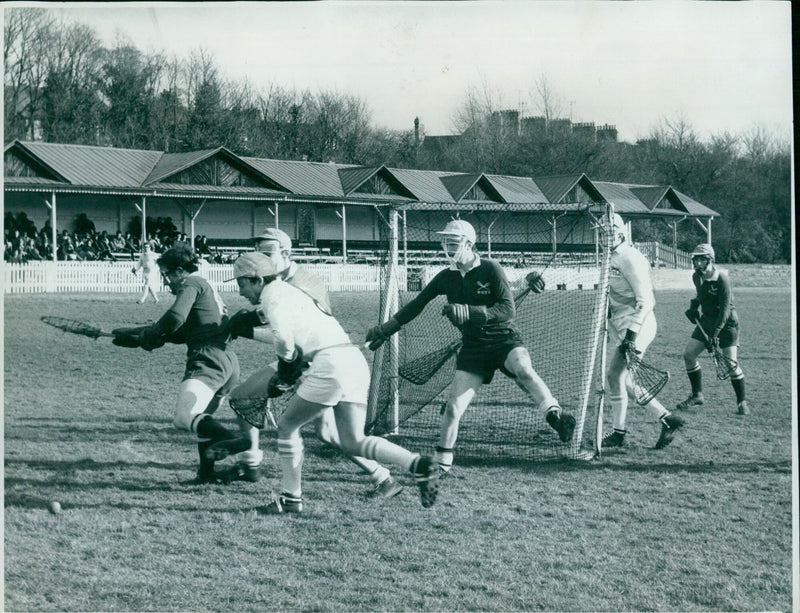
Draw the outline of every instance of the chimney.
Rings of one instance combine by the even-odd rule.
[[[417,116],[414,120],[414,137],[415,147],[419,149],[419,117]]]

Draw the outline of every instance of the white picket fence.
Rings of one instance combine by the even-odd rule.
[[[142,273],[132,274],[132,262],[103,262],[99,261],[69,262],[45,262],[37,261],[22,264],[4,263],[4,290],[5,294],[72,292],[136,293],[142,290]],[[373,291],[379,288],[379,270],[376,266],[340,264],[323,265],[315,264],[303,264],[308,269],[321,277],[327,284],[329,291]],[[238,292],[236,281],[224,282],[232,276],[233,265],[220,265],[208,264],[201,272],[220,292]],[[166,286],[162,285],[162,291],[168,291]]]
[[[111,293],[133,293],[142,291],[141,273],[132,274],[132,262],[44,262],[38,261],[21,264],[3,263],[5,294],[86,292]],[[366,264],[302,264],[307,269],[323,279],[331,292],[355,291],[377,291],[380,286],[380,270],[378,266]],[[594,267],[573,268],[560,267],[544,269],[543,276],[549,289],[592,289],[599,281],[599,269]],[[432,266],[400,268],[398,275],[398,287],[419,290],[443,269],[441,265]],[[236,281],[225,281],[232,276],[232,265],[207,264],[201,271],[217,290],[223,292],[238,292]],[[508,281],[517,286],[529,269],[507,268]],[[162,284],[161,291],[169,291]]]

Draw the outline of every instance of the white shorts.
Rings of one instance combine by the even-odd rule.
[[[645,318],[638,333],[635,341],[636,349],[643,354],[655,338],[657,327],[656,319],[652,310]],[[608,325],[608,346],[612,349],[619,346],[624,338],[628,329],[630,321],[630,317],[617,317],[609,320]]]
[[[367,405],[370,380],[370,372],[366,361],[360,350],[354,346],[346,346],[320,350],[314,357],[308,370],[303,374],[297,394],[305,400],[327,406],[335,406],[341,402],[346,402]]]

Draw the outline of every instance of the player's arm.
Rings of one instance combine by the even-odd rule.
[[[268,394],[272,397],[277,397],[290,389],[308,366],[304,359],[300,347],[296,345],[294,334],[296,311],[295,302],[291,293],[283,291],[283,286],[269,287],[262,300],[262,307],[270,322],[274,345],[278,359],[278,368],[269,383]]]
[[[700,285],[701,281],[699,273],[695,272],[692,276],[692,281],[696,292],[695,297],[691,299],[689,308],[684,312],[687,319],[695,325],[700,319],[700,299],[699,301]]]
[[[710,332],[709,336],[712,341],[717,338],[731,314],[731,307],[732,297],[731,286],[729,276],[724,272],[720,270],[717,296],[718,304],[717,316],[710,327]]]
[[[479,326],[489,323],[500,323],[513,320],[515,313],[515,307],[512,293],[503,269],[494,263],[490,270],[489,284],[492,300],[491,305],[456,304],[450,303],[444,306],[442,313],[455,325],[460,328],[468,323]]]
[[[418,316],[429,302],[439,295],[445,293],[443,280],[446,270],[436,275],[422,290],[419,294],[385,322],[370,329],[365,336],[371,350],[375,351],[391,336],[399,331],[403,325],[408,323]]]
[[[634,304],[633,315],[630,320],[625,336],[619,347],[620,352],[624,354],[636,351],[635,340],[646,316],[651,313],[655,305],[654,293],[650,277],[649,262],[643,257],[630,257],[623,259],[619,262],[619,270],[629,285],[634,296]]]

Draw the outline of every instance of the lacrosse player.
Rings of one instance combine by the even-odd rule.
[[[634,395],[628,371],[626,357],[629,352],[644,353],[655,337],[657,328],[654,312],[655,300],[650,274],[650,264],[643,254],[627,241],[624,222],[618,214],[614,212],[611,223],[612,241],[611,246],[612,252],[610,260],[609,297],[608,345],[613,348],[606,372],[609,390],[608,395],[613,414],[613,431],[602,438],[602,448],[623,446],[626,433],[626,419],[629,397]],[[644,406],[661,424],[661,433],[655,447],[660,450],[670,444],[676,433],[684,424],[679,417],[670,413],[657,399],[653,398]]]
[[[691,387],[691,393],[686,400],[678,403],[677,408],[683,410],[704,404],[702,389],[701,367],[697,359],[700,353],[706,348],[710,353],[717,348],[737,365],[730,377],[736,398],[738,415],[749,415],[749,409],[745,394],[745,376],[737,360],[739,327],[738,318],[733,302],[733,295],[728,272],[715,266],[715,253],[711,244],[701,243],[691,253],[693,269],[692,280],[696,290],[696,297],[690,301],[690,308],[684,313],[695,326],[683,354],[684,363]]]
[[[143,304],[149,295],[153,297],[155,303],[160,302],[157,294],[159,279],[159,271],[157,263],[158,254],[152,250],[152,245],[150,241],[146,241],[143,246],[143,250],[136,264],[132,269],[132,273],[136,274],[137,270],[141,269],[143,278],[143,295],[138,301],[139,304]]]
[[[276,228],[266,228],[262,234],[254,238],[256,251],[263,253],[271,259],[282,279],[307,294],[324,313],[331,314],[331,304],[325,283],[318,277],[290,259],[292,245],[290,237],[284,232]],[[401,492],[403,488],[392,476],[388,469],[374,461],[359,457],[349,457],[359,468],[369,476],[374,485],[374,494],[383,498],[392,498]],[[264,397],[268,395],[269,383],[277,369],[277,361],[256,372],[232,391],[230,397],[234,404],[239,399]],[[341,446],[332,408],[327,408],[315,422],[316,433],[321,440],[337,447]],[[244,336],[267,342],[272,342],[272,335],[267,327],[255,327],[251,335],[246,323],[242,331]],[[240,474],[236,477],[251,481],[257,467],[245,464],[238,469]],[[258,428],[249,427],[250,436],[258,449]],[[245,421],[240,417],[240,427],[247,427]]]
[[[207,281],[197,274],[197,258],[188,244],[179,244],[166,251],[156,262],[171,291],[176,297],[172,306],[155,324],[136,328],[121,328],[114,330],[113,344],[124,347],[140,347],[150,351],[162,346],[167,342],[187,345],[187,362],[174,411],[173,424],[179,429],[197,434],[200,462],[196,483],[216,482],[214,462],[228,455],[247,451],[250,442],[237,436],[212,417],[224,396],[232,389],[238,380],[239,366],[237,356],[226,346],[229,339],[226,308],[217,292]],[[219,443],[214,450],[210,449],[213,443]]]
[[[332,407],[341,447],[348,455],[362,457],[400,466],[411,473],[419,486],[422,505],[427,508],[434,504],[438,490],[438,470],[432,457],[422,457],[379,437],[364,435],[367,399],[370,376],[366,360],[335,318],[321,307],[321,302],[300,289],[282,279],[274,262],[263,253],[251,252],[240,256],[234,264],[234,273],[241,295],[258,307],[254,311],[239,315],[231,325],[232,333],[238,332],[241,321],[252,322],[253,313],[263,325],[269,322],[278,359],[277,369],[270,381],[271,395],[277,395],[300,381],[299,387],[278,420],[278,455],[282,470],[281,493],[269,504],[255,509],[259,514],[300,513],[303,509],[301,478],[303,455],[303,444],[300,428]]]
[[[532,367],[530,356],[514,323],[515,309],[513,297],[503,269],[494,261],[482,258],[473,250],[477,236],[472,225],[463,220],[451,220],[441,232],[442,248],[451,265],[436,275],[416,297],[385,322],[369,330],[366,337],[370,349],[375,350],[417,316],[429,302],[441,294],[448,298],[442,314],[462,332],[463,345],[457,356],[456,369],[443,414],[438,443],[434,458],[445,473],[451,469],[460,420],[479,388],[491,381],[497,369],[514,380],[533,401],[536,409],[544,412],[546,421],[558,434],[562,442],[571,441],[574,432],[575,418],[563,410],[545,383]],[[536,294],[544,289],[544,279],[529,280],[529,286]]]

